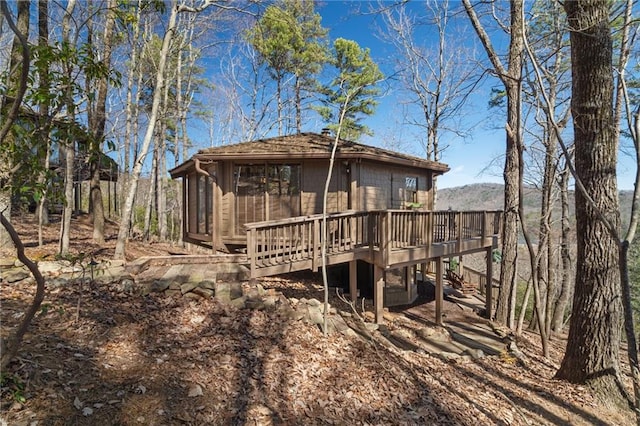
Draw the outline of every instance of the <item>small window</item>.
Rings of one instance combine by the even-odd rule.
[[[405,177],[405,198],[404,200],[407,205],[412,205],[418,202],[417,195],[417,187],[418,177]]]

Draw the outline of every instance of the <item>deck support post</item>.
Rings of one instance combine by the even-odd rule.
[[[384,294],[384,269],[374,264],[374,302],[375,320],[376,324],[383,324]]]
[[[493,287],[493,247],[488,247],[486,250],[486,274],[485,297],[485,309],[487,317],[490,321],[493,317],[493,303],[492,299]]]
[[[428,270],[428,263],[426,262],[420,264],[421,276],[421,280],[422,282],[426,282],[426,276],[429,271]]]
[[[349,262],[349,289],[350,297],[351,301],[355,303],[357,300],[357,260],[353,260]]]
[[[408,298],[409,301],[413,301],[415,296],[415,292],[417,289],[417,263],[408,267],[407,268],[407,275],[406,279],[407,283],[406,283]]]
[[[436,323],[439,327],[443,325],[442,313],[443,309],[443,258],[439,256],[436,260],[436,276],[435,291],[436,313]]]

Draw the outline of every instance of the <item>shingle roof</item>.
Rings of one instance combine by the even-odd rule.
[[[171,171],[172,176],[180,176],[190,167],[194,159],[204,162],[209,162],[235,159],[244,161],[253,160],[265,160],[322,159],[329,159],[334,140],[331,136],[312,133],[301,133],[299,134],[282,136],[208,148],[200,150],[194,157]],[[344,140],[340,140],[336,153],[336,159],[363,159],[406,166],[428,169],[440,174],[450,170],[446,164],[433,161],[355,142]]]

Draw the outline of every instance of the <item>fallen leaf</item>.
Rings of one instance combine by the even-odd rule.
[[[74,400],[73,405],[74,405],[77,410],[78,408],[78,410],[82,408],[84,404],[80,401],[78,397],[76,396]]]

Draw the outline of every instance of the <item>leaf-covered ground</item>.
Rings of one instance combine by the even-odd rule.
[[[153,294],[146,296],[127,295],[111,284],[84,284],[48,289],[43,307],[34,320],[17,359],[3,375],[0,424],[17,425],[179,425],[276,424],[295,425],[332,424],[457,425],[600,424],[621,425],[634,423],[629,411],[601,406],[584,388],[552,379],[561,357],[562,339],[554,339],[552,359],[541,359],[534,335],[527,335],[517,343],[525,358],[517,359],[507,353],[453,363],[423,351],[404,350],[388,344],[374,331],[373,339],[335,334],[325,338],[316,326],[289,319],[279,311],[235,309],[211,299],[196,301]],[[20,318],[33,293],[32,283],[0,284],[2,335],[6,336]],[[322,291],[315,275],[305,274],[265,280],[262,284],[290,295],[322,298]],[[398,315],[386,324],[390,329],[411,328],[414,320]],[[444,303],[447,315],[475,315],[458,312],[456,304]],[[433,307],[424,305],[425,313]]]

